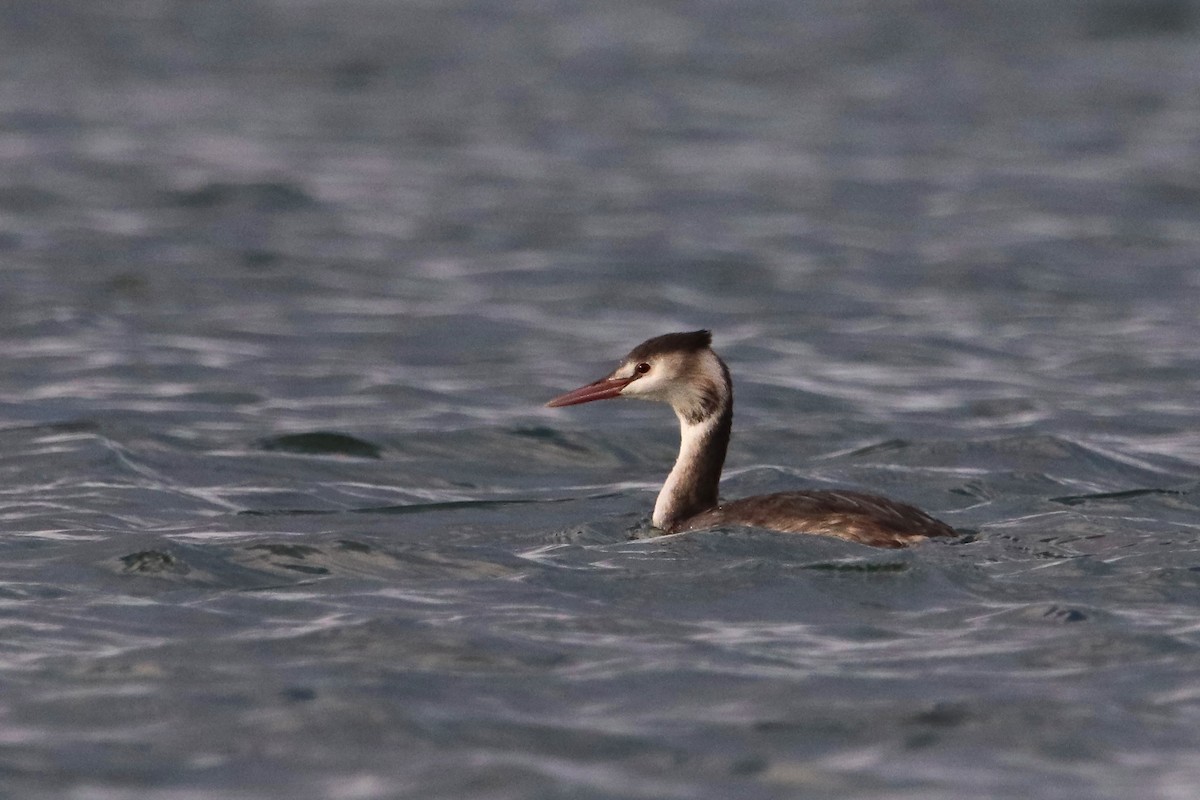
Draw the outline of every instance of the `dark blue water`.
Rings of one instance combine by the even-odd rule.
[[[1200,784],[1200,5],[1180,0],[991,4],[438,2],[9,2],[0,22],[0,796],[84,800],[228,798],[1155,798],[1191,800]],[[893,553],[837,541],[739,530],[647,539],[649,510],[678,444],[670,411],[633,402],[544,410],[548,397],[603,374],[632,346],[654,334],[708,326],[737,380],[737,414],[724,495],[841,485],[916,503],[974,536]]]

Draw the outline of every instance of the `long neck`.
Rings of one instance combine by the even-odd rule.
[[[677,412],[680,420],[681,442],[679,455],[657,498],[652,520],[653,525],[668,532],[685,520],[718,504],[718,486],[731,434],[733,408],[732,393],[728,392],[723,403],[703,418],[696,420]]]

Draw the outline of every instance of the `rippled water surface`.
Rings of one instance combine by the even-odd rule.
[[[17,2],[0,8],[0,794],[17,798],[966,798],[1194,798],[1200,790],[1200,92],[1200,6],[1183,0],[989,4],[438,2]],[[599,375],[645,337],[707,326],[737,380],[738,403],[724,495],[840,485],[916,502],[968,535],[903,551],[740,529],[649,539],[648,515],[678,442],[669,410],[630,402],[545,410],[545,399]]]

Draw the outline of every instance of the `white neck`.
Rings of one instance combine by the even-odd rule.
[[[677,459],[658,496],[652,518],[653,525],[669,532],[679,522],[716,505],[718,484],[729,440],[731,409],[723,409],[696,423],[689,422],[680,414],[681,445]]]

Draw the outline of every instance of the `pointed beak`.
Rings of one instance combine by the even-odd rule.
[[[560,407],[585,403],[593,401],[618,397],[623,389],[632,382],[635,378],[603,378],[555,398],[546,403],[546,407]]]

